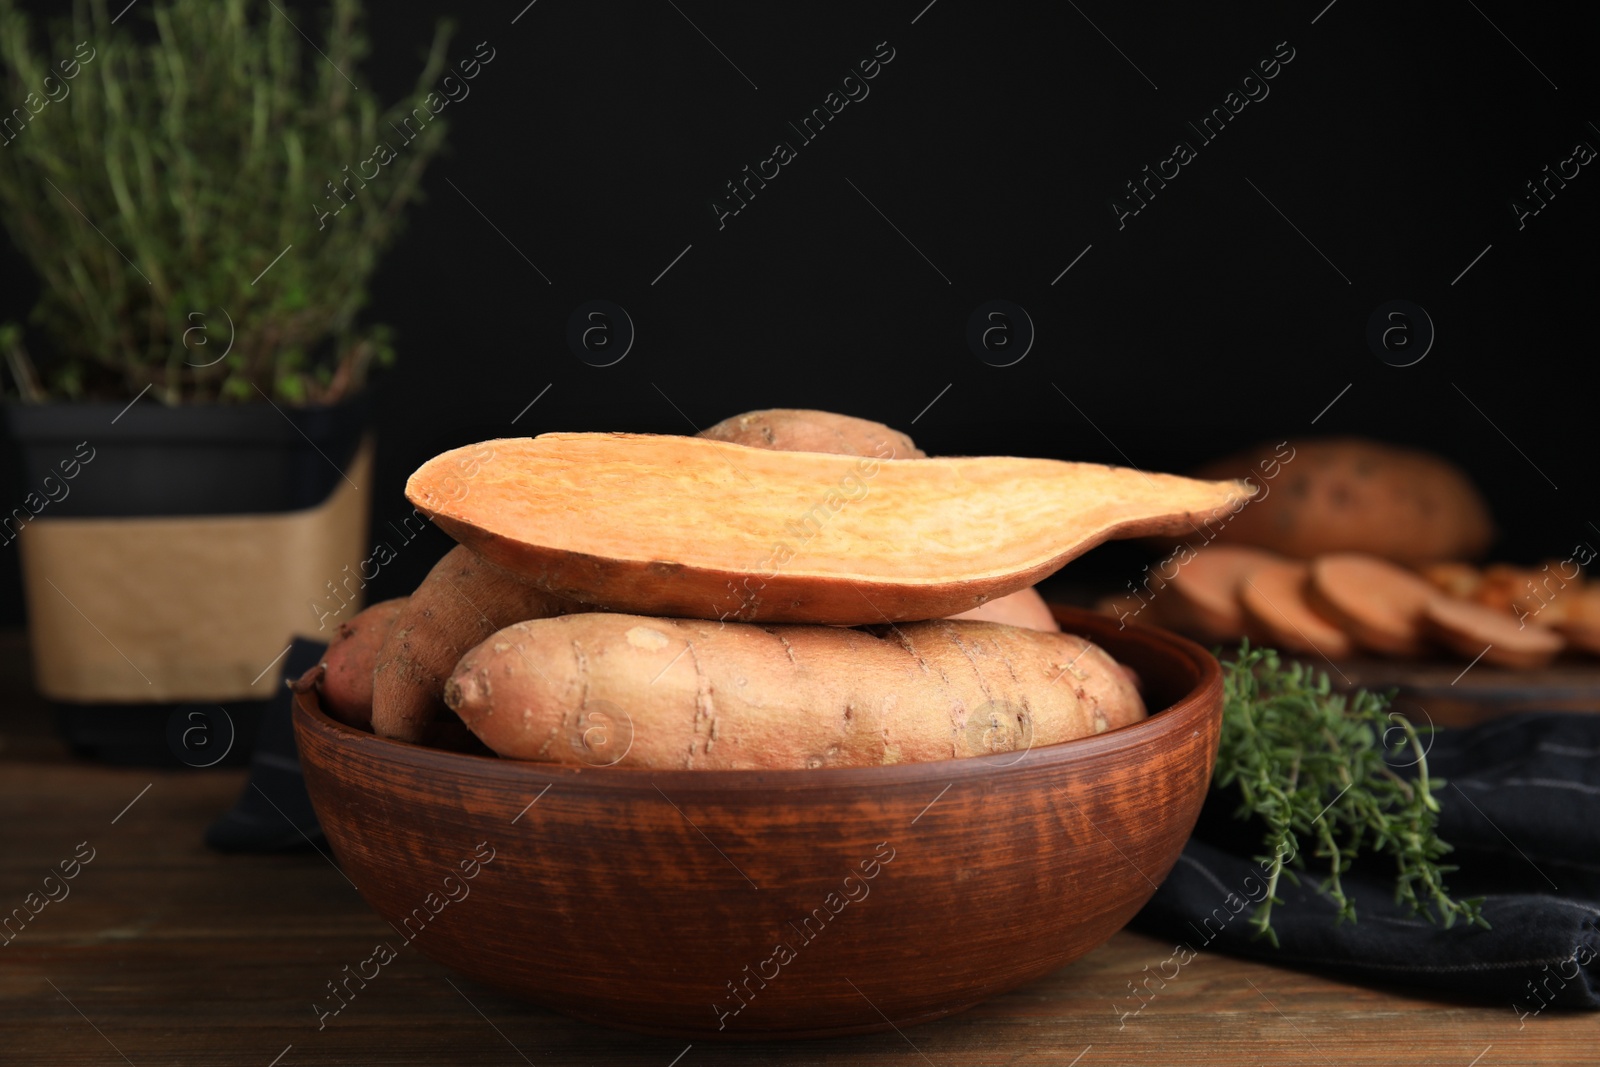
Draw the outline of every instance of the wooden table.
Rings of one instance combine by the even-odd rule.
[[[1172,946],[1126,931],[1072,966],[961,1015],[899,1033],[787,1045],[696,1045],[593,1027],[506,998],[402,949],[401,956],[320,1031],[312,1005],[345,964],[364,959],[390,931],[322,855],[243,857],[212,854],[200,842],[205,825],[234,801],[246,779],[242,771],[174,772],[110,768],[73,761],[53,738],[45,711],[32,693],[16,637],[0,642],[0,682],[10,696],[0,724],[0,915],[17,906],[86,841],[95,856],[69,885],[71,895],[45,906],[0,952],[0,1064],[30,1067],[175,1064],[297,1067],[326,1064],[625,1064],[646,1067],[769,1064],[1073,1065],[1438,1064],[1452,1067],[1600,1063],[1600,1016],[1550,1013],[1520,1021],[1509,1005],[1469,1006],[1351,985],[1209,953],[1197,957],[1137,1015],[1118,1020],[1131,982],[1170,956]]]

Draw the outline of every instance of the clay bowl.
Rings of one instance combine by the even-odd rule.
[[[1207,793],[1221,722],[1221,675],[1214,657],[1183,637],[1077,610],[1056,608],[1065,628],[1091,638],[1141,674],[1151,717],[1127,728],[1015,755],[867,768],[772,771],[662,771],[554,767],[429,749],[358,732],[321,713],[312,694],[300,694],[293,722],[309,794],[339,863],[372,907],[395,928],[393,950],[407,940],[445,967],[543,1006],[605,1025],[693,1039],[820,1037],[906,1027],[948,1015],[1058,969],[1105,942],[1139,910],[1176,861]]]

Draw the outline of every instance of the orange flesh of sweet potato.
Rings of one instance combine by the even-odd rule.
[[[1147,714],[1132,681],[1104,651],[1076,635],[1040,633],[1000,624],[937,620],[863,630],[811,625],[773,626],[597,613],[523,622],[504,629],[464,656],[446,686],[446,701],[486,744],[504,757],[603,766],[698,769],[760,769],[865,766],[1011,753],[1109,730],[1141,719]]]
[[[349,725],[370,731],[374,667],[382,647],[407,602],[403,597],[373,604],[339,625],[323,656],[317,686],[320,706],[331,716]]]
[[[773,451],[695,438],[645,435],[556,433],[473,446],[472,454],[493,453],[477,465],[469,492],[459,492],[460,449],[431,459],[410,477],[406,496],[457,540],[556,596],[646,614],[845,624],[905,621],[951,615],[1031,585],[1105,539],[1187,530],[1195,517],[1244,506],[1252,487],[1086,464],[1002,457],[887,460]]]
[[[886,458],[923,458],[926,454],[908,436],[881,423],[823,411],[800,409],[770,409],[737,415],[704,429],[696,436],[768,449]],[[949,617],[1003,623],[1049,632],[1059,632],[1059,627],[1040,593],[1028,587]]]
[[[1600,587],[1591,583],[1571,598],[1568,608],[1554,625],[1572,647],[1600,657]]]
[[[1433,564],[1421,568],[1422,576],[1442,592],[1460,598],[1472,598],[1483,583],[1484,575],[1474,565],[1452,561]]]
[[[1348,658],[1353,651],[1353,643],[1343,630],[1317,613],[1308,602],[1305,589],[1309,576],[1309,566],[1299,561],[1271,560],[1243,573],[1238,591],[1239,601],[1253,634],[1285,651],[1303,654],[1318,654],[1330,660]]]
[[[1247,622],[1239,601],[1238,590],[1244,574],[1276,559],[1271,553],[1243,546],[1211,544],[1201,548],[1186,562],[1180,564],[1168,587],[1153,590],[1152,603],[1159,605],[1157,621],[1192,634],[1207,642],[1234,641],[1247,633]]]
[[[1548,665],[1566,645],[1561,635],[1546,627],[1537,624],[1521,625],[1515,617],[1497,609],[1444,595],[1436,595],[1428,601],[1423,614],[1425,629],[1443,644],[1463,657],[1480,658],[1487,664],[1518,669],[1530,669]]]
[[[491,633],[513,622],[591,608],[563,601],[479,557],[468,548],[459,545],[443,556],[405,604],[378,654],[371,681],[371,727],[378,735],[416,743],[428,741],[446,712],[442,696],[444,684],[459,657]]]
[[[1427,649],[1421,621],[1429,601],[1437,594],[1432,584],[1400,566],[1372,556],[1350,553],[1336,553],[1314,559],[1307,589],[1312,608],[1335,623],[1359,645],[1375,652],[1396,656],[1417,656]]]

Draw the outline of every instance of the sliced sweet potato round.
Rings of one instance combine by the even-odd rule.
[[[1421,567],[1422,576],[1443,593],[1460,598],[1472,598],[1483,584],[1484,578],[1483,572],[1471,564],[1460,562],[1442,562]]]
[[[1156,591],[1155,602],[1161,603],[1161,619],[1163,623],[1210,642],[1237,640],[1247,634],[1247,621],[1238,600],[1238,590],[1243,574],[1279,558],[1270,553],[1251,547],[1214,544],[1200,549],[1185,561],[1174,560],[1178,568],[1166,587]],[[1165,578],[1165,573],[1158,564],[1157,575]]]
[[[1331,660],[1348,658],[1354,652],[1354,643],[1345,632],[1313,609],[1305,592],[1310,566],[1298,561],[1268,560],[1243,573],[1238,588],[1238,600],[1250,632],[1281,650],[1303,654],[1317,654]]]
[[[1600,587],[1590,586],[1565,602],[1566,608],[1552,625],[1567,641],[1571,647],[1593,655],[1600,656]]]
[[[1564,637],[1549,628],[1535,623],[1521,624],[1516,617],[1491,607],[1437,594],[1425,606],[1423,617],[1426,628],[1439,642],[1458,654],[1470,658],[1481,657],[1483,663],[1517,669],[1530,669],[1545,666],[1559,654],[1565,645]]]
[[[1354,553],[1334,553],[1312,560],[1306,591],[1312,608],[1339,626],[1357,645],[1381,654],[1404,657],[1421,655],[1428,646],[1421,619],[1429,601],[1438,594],[1431,584],[1408,569],[1374,556]]]

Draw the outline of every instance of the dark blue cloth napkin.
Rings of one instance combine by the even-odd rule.
[[[1439,835],[1456,849],[1442,861],[1460,867],[1445,880],[1456,898],[1481,896],[1489,928],[1436,926],[1394,902],[1394,866],[1381,857],[1362,861],[1341,880],[1357,907],[1358,921],[1335,926],[1336,906],[1319,890],[1318,862],[1308,854],[1300,886],[1281,882],[1271,920],[1280,946],[1253,937],[1248,919],[1265,892],[1254,856],[1263,853],[1261,826],[1232,817],[1239,801],[1234,791],[1213,791],[1194,834],[1167,880],[1132,924],[1194,954],[1211,949],[1366,982],[1505,1003],[1525,1019],[1553,1007],[1600,1009],[1600,715],[1550,713],[1519,715],[1434,735],[1428,757],[1430,775],[1441,778]]]
[[[286,685],[320,662],[327,644],[296,637],[285,659],[282,676],[273,698],[263,715],[250,766],[250,778],[234,806],[215,821],[206,830],[205,843],[212,848],[223,852],[272,852],[301,850],[322,844],[323,837],[305,788],[292,729],[293,694]]]

